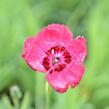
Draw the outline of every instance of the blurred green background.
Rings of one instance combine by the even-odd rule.
[[[49,0],[0,0],[0,109],[109,109],[109,47],[109,0]],[[29,68],[21,57],[24,40],[29,36],[35,35],[40,29],[46,25],[51,23],[62,23],[69,26],[71,30],[75,36],[80,35],[84,35],[87,39],[88,51],[88,55],[85,61],[86,67],[86,71],[84,76],[80,84],[77,88],[73,89],[69,89],[65,94],[60,94],[51,89],[52,88],[47,89],[47,85],[45,83],[44,74],[34,72]]]

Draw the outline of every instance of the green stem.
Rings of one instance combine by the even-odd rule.
[[[45,96],[44,98],[45,94],[45,90],[44,92],[45,84],[44,80],[45,81],[44,77],[45,76],[40,73],[36,73],[36,84],[35,91],[36,95],[35,98],[35,109],[45,109],[45,107],[46,107],[44,102],[45,102],[44,100]]]
[[[49,88],[48,90],[49,86],[47,82],[45,82],[45,107],[46,105],[45,109],[49,109]]]

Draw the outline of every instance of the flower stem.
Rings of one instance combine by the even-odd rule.
[[[45,82],[44,75],[41,75],[41,73],[37,73],[36,76],[36,81],[35,94],[35,109],[45,109],[46,105],[45,107],[45,99],[44,101],[45,97],[44,98],[45,95],[45,91],[44,90],[45,84],[44,80]]]
[[[47,82],[45,82],[45,109],[49,109],[49,86]]]

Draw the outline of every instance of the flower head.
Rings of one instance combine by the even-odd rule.
[[[61,93],[65,92],[68,88],[70,86],[73,88],[78,85],[84,73],[84,67],[83,62],[86,55],[87,50],[86,45],[86,39],[83,37],[78,36],[78,37],[73,39],[73,35],[70,31],[69,28],[61,24],[51,24],[41,30],[35,37],[31,37],[26,40],[24,46],[24,51],[22,55],[22,56],[29,66],[34,70],[46,73],[46,78],[49,84],[57,91]]]

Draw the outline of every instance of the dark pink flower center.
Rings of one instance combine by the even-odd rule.
[[[48,54],[43,58],[43,59],[42,63],[46,71],[49,71],[51,73],[54,71],[59,71],[57,72],[64,70],[62,69],[66,68],[67,64],[70,64],[71,62],[71,55],[70,54],[65,47],[61,46],[55,46],[53,47],[52,47],[44,53]]]

